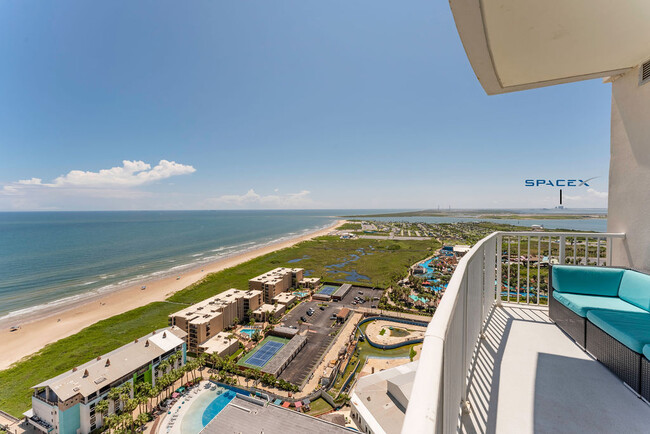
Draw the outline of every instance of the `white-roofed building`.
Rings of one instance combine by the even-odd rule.
[[[178,352],[182,355],[175,363],[178,367],[186,363],[186,353],[185,332],[176,326],[154,332],[62,374],[33,386],[32,409],[25,413],[29,423],[41,431],[53,434],[77,434],[88,433],[103,425],[101,416],[95,413],[95,404],[105,398],[111,389],[128,383],[135,384],[146,380],[155,386],[156,378],[155,373],[158,365]],[[114,412],[113,404],[109,402],[109,414]]]
[[[231,332],[220,332],[199,346],[199,354],[204,353],[215,354],[221,357],[229,356],[235,353],[239,348],[239,341]]]
[[[418,364],[417,361],[360,378],[352,392],[350,403],[351,407],[350,416],[361,432],[372,434],[382,434],[399,432],[403,422]]]

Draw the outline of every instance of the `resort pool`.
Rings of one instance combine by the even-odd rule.
[[[205,390],[200,393],[191,404],[189,408],[182,418],[180,429],[180,434],[197,434],[224,408],[233,400],[238,392],[249,396],[248,392],[229,387],[217,386],[215,390]]]
[[[308,292],[300,291],[295,291],[297,292],[294,292],[292,293],[300,298],[303,298],[310,294]]]
[[[250,339],[257,330],[256,329],[248,328],[244,328],[240,330],[239,333],[247,335]]]
[[[428,299],[427,299],[423,297],[419,297],[415,295],[411,294],[410,297],[413,301],[418,301],[418,300],[424,303],[428,302]]]

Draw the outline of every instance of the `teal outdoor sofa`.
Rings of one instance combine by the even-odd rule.
[[[550,278],[549,317],[565,332],[638,393],[650,400],[650,297],[650,276],[637,271],[620,268],[560,265],[551,267]]]

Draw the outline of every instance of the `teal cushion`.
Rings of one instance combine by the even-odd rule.
[[[650,311],[650,276],[630,270],[626,270],[623,275],[619,289],[619,297],[628,302],[647,311]]]
[[[554,290],[567,293],[607,296],[614,297],[618,295],[619,286],[622,277],[625,270],[621,269],[590,266],[571,266],[559,265],[552,267],[552,282]]]
[[[581,317],[587,317],[587,312],[592,309],[605,309],[630,312],[637,312],[641,313],[646,312],[642,309],[616,297],[608,297],[567,293],[562,293],[554,291],[552,297],[558,301]]]
[[[645,344],[643,348],[643,354],[646,358],[650,360],[650,344]]]
[[[614,338],[632,350],[638,353],[642,353],[643,348],[646,344],[650,344],[650,313],[626,312],[611,310],[603,310],[596,309],[587,311],[587,316],[588,320]]]

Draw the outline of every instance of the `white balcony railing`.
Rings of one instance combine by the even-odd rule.
[[[611,243],[613,238],[624,238],[625,234],[603,233],[547,232],[495,232],[477,243],[459,262],[433,318],[426,331],[420,359],[401,434],[422,433],[452,433],[457,432],[462,411],[468,411],[470,406],[467,401],[468,373],[486,318],[495,304],[505,301],[527,304],[548,304],[548,264],[611,265]]]

